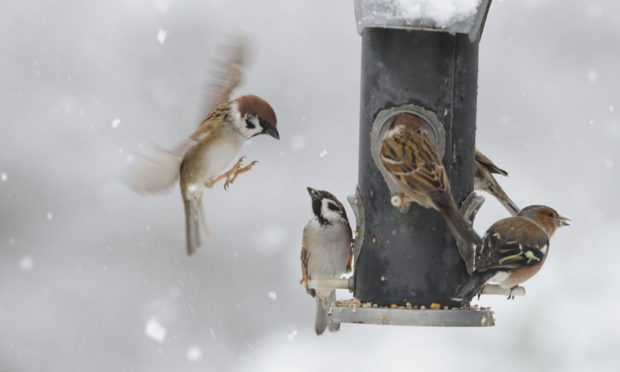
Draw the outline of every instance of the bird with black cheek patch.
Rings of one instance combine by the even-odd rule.
[[[301,255],[302,282],[310,295],[316,296],[316,307],[315,332],[320,336],[327,327],[327,321],[329,306],[335,302],[335,289],[307,289],[309,279],[337,279],[351,269],[352,261],[352,233],[344,206],[335,196],[326,191],[318,190],[308,187],[307,190],[311,197],[313,217],[305,226],[303,232]],[[339,327],[333,326],[329,331],[335,331]]]
[[[130,187],[141,193],[155,193],[167,190],[180,178],[180,186],[185,212],[187,253],[192,256],[202,244],[203,238],[208,235],[202,205],[202,199],[205,189],[213,187],[219,180],[225,180],[224,186],[226,190],[238,175],[250,170],[256,162],[244,166],[242,156],[229,171],[224,170],[234,159],[245,142],[252,137],[263,134],[279,139],[276,115],[270,104],[260,97],[253,95],[246,95],[230,100],[231,91],[242,81],[242,66],[245,43],[239,43],[233,50],[228,68],[223,74],[221,87],[217,93],[215,105],[188,139],[171,151],[160,150],[155,157],[142,159],[134,168],[126,180]]]
[[[505,192],[492,174],[499,174],[505,176],[509,175],[506,171],[500,168],[496,165],[486,156],[478,150],[475,151],[475,162],[474,185],[475,189],[487,192],[495,197],[513,216],[518,214],[519,208]]]
[[[474,273],[458,290],[453,299],[467,304],[481,289],[486,283],[495,283],[506,289],[512,289],[534,276],[542,267],[548,256],[550,238],[559,227],[569,225],[569,219],[561,216],[552,208],[540,205],[532,205],[523,209],[515,216],[499,220],[490,227],[483,238],[483,244],[476,249],[474,260]]]

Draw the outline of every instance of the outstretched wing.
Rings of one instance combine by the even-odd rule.
[[[246,66],[248,58],[248,41],[243,35],[237,34],[229,38],[220,49],[218,56],[213,66],[209,72],[208,86],[206,90],[209,97],[211,98],[204,101],[208,103],[205,108],[207,112],[213,110],[217,105],[231,101],[231,92],[242,83],[244,76],[244,70]]]

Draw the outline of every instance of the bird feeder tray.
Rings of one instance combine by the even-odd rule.
[[[389,325],[412,326],[455,327],[489,327],[495,325],[495,320],[493,316],[493,311],[489,308],[438,309],[393,308],[344,306],[335,305],[331,307],[328,316],[330,322],[339,324],[344,323]]]

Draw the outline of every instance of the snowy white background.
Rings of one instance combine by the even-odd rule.
[[[357,175],[360,46],[351,1],[117,0],[101,2],[0,0],[0,370],[9,372],[120,371],[269,371],[385,368],[493,371],[620,371],[619,251],[620,220],[618,196],[620,159],[620,5],[615,1],[508,0],[494,3],[485,28],[480,55],[478,146],[512,175],[501,182],[519,204],[546,203],[573,219],[573,225],[556,233],[547,267],[527,285],[528,296],[507,303],[503,298],[482,298],[496,310],[497,326],[491,329],[438,329],[344,325],[339,333],[316,337],[312,330],[313,302],[298,285],[300,233],[311,212],[305,185],[328,189],[342,198],[354,191]],[[178,192],[150,199],[134,194],[119,181],[129,155],[152,143],[171,145],[189,133],[201,116],[201,87],[216,46],[232,29],[251,32],[256,52],[246,83],[239,93],[256,93],[271,101],[279,116],[281,142],[257,137],[242,153],[261,162],[250,174],[241,176],[227,193],[219,187],[206,196],[207,217],[215,236],[195,258],[185,257],[182,210]],[[488,198],[476,224],[480,232],[505,213],[498,203]]]

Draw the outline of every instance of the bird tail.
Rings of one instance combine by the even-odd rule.
[[[187,252],[189,256],[193,255],[202,244],[203,237],[205,237],[209,235],[204,218],[204,214],[202,206],[202,198],[197,198],[188,200],[184,199],[184,204],[186,228],[186,236]]]
[[[475,273],[468,278],[458,289],[456,293],[452,298],[453,301],[457,301],[463,305],[468,305],[473,297],[479,293],[484,285],[492,278],[495,273],[494,271],[486,271],[484,272],[479,272]]]
[[[495,183],[489,187],[489,190],[494,197],[511,213],[511,215],[515,216],[519,213],[520,209],[511,199],[505,192],[501,186],[497,182],[493,182]]]
[[[155,147],[155,153],[151,156],[140,156],[124,178],[126,185],[140,193],[158,193],[166,191],[178,180],[180,167],[186,153],[195,143],[193,139],[188,139],[171,150],[164,149],[160,147]]]
[[[457,241],[457,247],[461,256],[465,262],[469,273],[472,270],[473,258],[475,247],[482,244],[482,240],[474,230],[473,227],[455,207],[440,208],[440,212],[446,221],[447,224]]]
[[[316,307],[315,330],[316,334],[319,335],[323,334],[325,330],[328,326],[328,313],[330,305],[334,303],[336,299],[335,294],[335,290],[331,290],[327,296],[321,294],[317,294],[316,299]],[[333,332],[339,330],[339,325],[329,324],[329,330]]]

